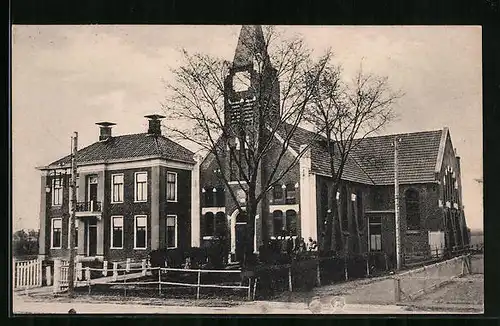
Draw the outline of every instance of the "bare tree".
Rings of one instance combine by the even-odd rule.
[[[338,211],[337,195],[341,182],[341,178],[346,164],[353,151],[366,137],[379,131],[395,118],[393,106],[403,93],[392,91],[388,84],[388,78],[365,73],[361,66],[351,82],[345,82],[342,76],[342,71],[341,67],[328,66],[323,70],[308,109],[305,119],[314,126],[317,131],[324,136],[325,147],[328,154],[330,174],[333,180],[333,187],[329,201],[331,205],[331,213],[327,214],[324,246],[326,250],[332,250],[334,236],[337,243],[344,240],[340,239],[340,217]],[[344,241],[343,247],[347,247]]]
[[[192,55],[183,50],[185,64],[173,71],[175,77],[173,82],[166,84],[168,95],[164,106],[164,110],[170,121],[175,121],[175,125],[171,124],[167,127],[172,137],[194,143],[202,150],[210,152],[219,167],[217,176],[225,186],[226,192],[235,202],[240,213],[246,212],[247,220],[246,244],[253,238],[255,217],[258,213],[258,206],[267,194],[298,162],[303,153],[301,152],[290,161],[284,159],[290,147],[290,142],[306,111],[306,107],[310,104],[320,76],[331,58],[330,51],[315,61],[300,37],[284,39],[271,27],[266,27],[264,32],[258,27],[242,27],[255,28],[256,38],[244,39],[240,36],[239,42],[245,42],[246,58],[235,57],[235,61],[244,59],[250,62],[252,69],[251,77],[241,81],[244,89],[248,88],[251,94],[239,103],[232,103],[228,96],[228,89],[232,83],[227,77],[231,72],[233,65],[223,60],[199,53]],[[244,192],[246,199],[243,204],[237,197],[239,192]],[[266,245],[266,223],[263,222],[263,238]],[[245,249],[246,256],[251,252],[251,246],[247,245]]]

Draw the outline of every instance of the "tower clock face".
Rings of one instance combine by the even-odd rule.
[[[248,90],[250,86],[251,80],[250,76],[250,72],[246,71],[242,71],[235,73],[235,74],[233,78],[233,90],[237,92],[240,92]]]

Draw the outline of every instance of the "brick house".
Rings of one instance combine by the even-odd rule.
[[[333,180],[330,175],[326,143],[320,139],[314,142],[278,186],[271,190],[259,205],[255,223],[253,247],[256,253],[261,244],[263,231],[271,238],[286,232],[306,239],[310,237],[320,242],[327,214],[331,214],[329,198],[337,198],[340,221],[334,236],[334,246],[337,252],[346,251],[356,253],[375,251],[385,252],[390,257],[395,258],[394,188],[394,156],[393,141],[396,136],[401,139],[399,154],[399,195],[400,203],[401,235],[404,252],[424,252],[436,247],[450,248],[468,243],[466,232],[467,228],[462,203],[460,160],[452,144],[449,129],[365,138],[350,156],[344,170],[340,190],[335,196],[331,195]],[[200,238],[201,243],[209,241],[218,233],[223,232],[229,239],[230,252],[234,260],[240,260],[237,254],[238,248],[243,245],[243,231],[246,221],[217,175],[217,171],[230,169],[230,162],[224,161],[222,168],[217,164],[213,153],[209,153],[200,164],[200,201],[201,205]],[[261,26],[244,26],[241,31],[232,66],[226,80],[225,123],[233,123],[231,113],[237,109],[241,112],[258,110],[248,89],[241,89],[234,80],[238,74],[246,74],[251,81],[257,73],[245,44],[249,42],[263,42]],[[315,134],[299,127],[294,134],[284,161],[289,162],[301,152],[302,146],[311,142]],[[272,168],[268,158],[262,158],[263,176]],[[276,77],[271,67],[263,70],[263,80]],[[239,199],[244,206],[245,199],[243,194]],[[280,143],[279,134],[274,141]],[[268,152],[271,158],[276,153]],[[279,101],[279,92],[275,95]],[[234,188],[237,193],[242,191]]]
[[[119,260],[127,258],[144,258],[150,250],[161,248],[184,248],[192,246],[192,238],[197,242],[198,236],[191,237],[191,232],[198,232],[196,227],[192,228],[191,213],[199,215],[198,210],[197,196],[192,194],[193,184],[197,183],[197,166],[193,158],[193,153],[162,135],[160,124],[162,116],[152,115],[145,117],[150,121],[147,133],[113,136],[111,130],[114,123],[105,122],[99,123],[100,129],[99,141],[79,150],[77,154],[78,165],[76,219],[76,255],[82,259]],[[41,171],[40,243],[39,254],[42,258],[50,260],[56,257],[67,257],[69,250],[69,214],[71,210],[71,156],[66,156],[46,166],[37,168]]]

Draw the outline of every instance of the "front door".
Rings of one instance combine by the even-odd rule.
[[[87,219],[85,222],[85,252],[86,256],[90,256],[92,257],[96,255],[97,251],[97,221],[95,217],[93,218]]]

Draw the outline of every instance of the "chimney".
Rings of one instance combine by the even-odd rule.
[[[145,118],[149,119],[149,123],[148,134],[151,135],[157,136],[161,136],[161,119],[165,118],[165,116],[154,114],[150,115],[145,116]]]
[[[112,137],[112,126],[116,125],[115,123],[109,122],[100,122],[95,124],[100,127],[100,130],[99,141],[104,141]]]

